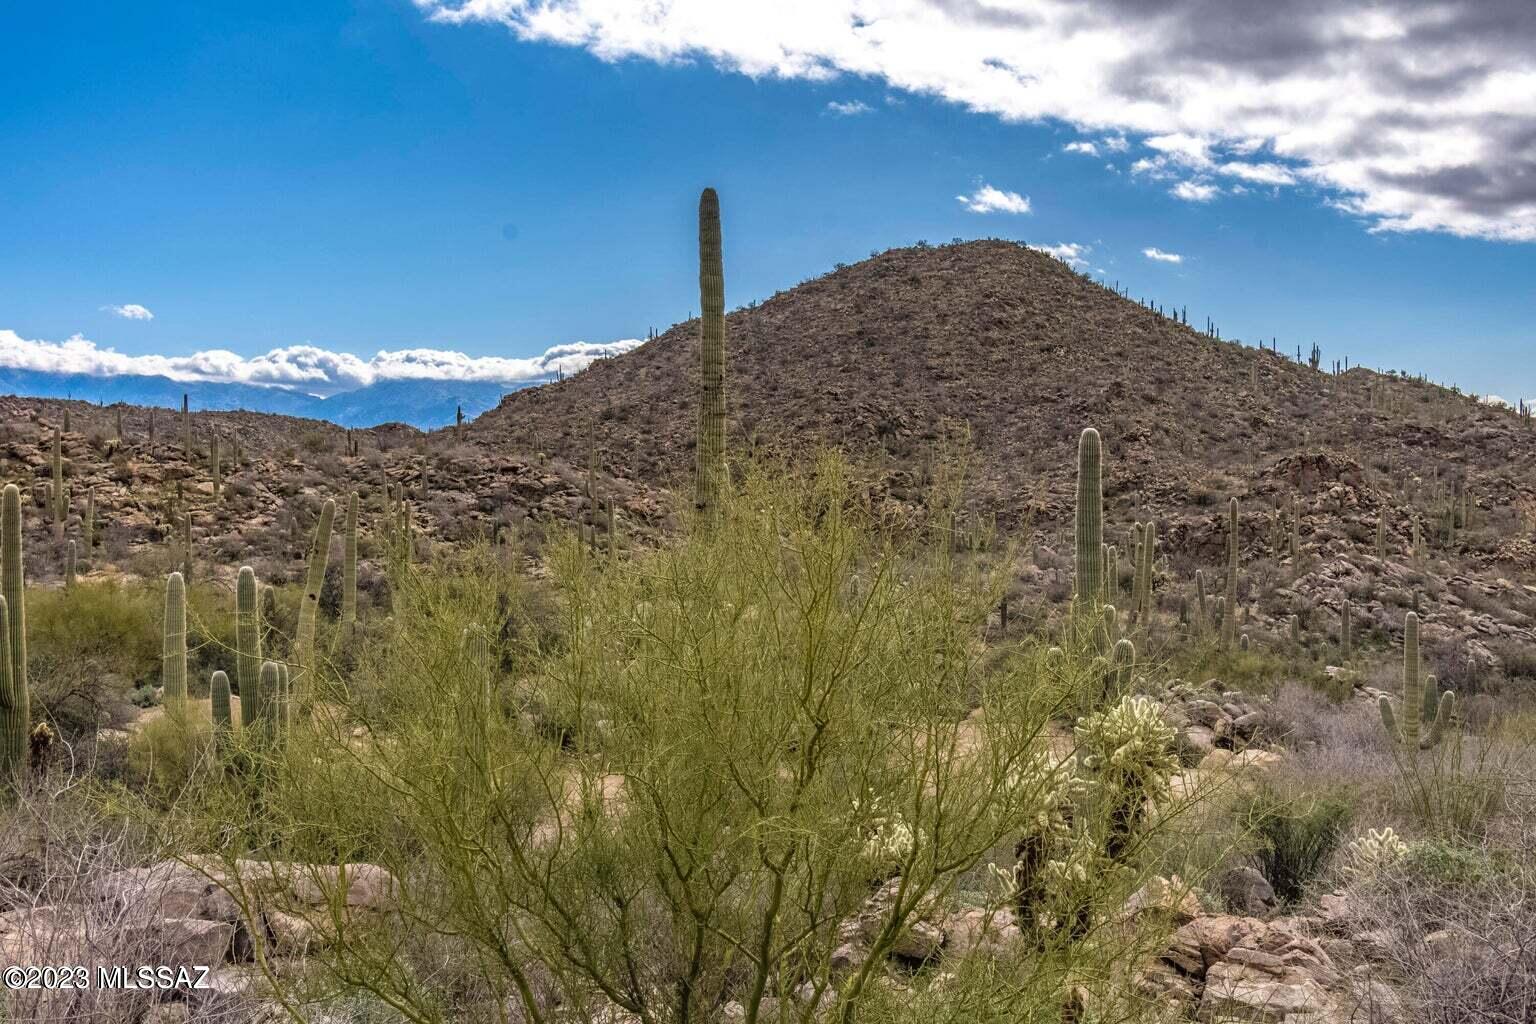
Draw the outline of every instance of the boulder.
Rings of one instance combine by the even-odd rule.
[[[1277,902],[1273,888],[1259,871],[1250,866],[1240,866],[1227,871],[1218,881],[1217,890],[1231,911],[1245,916],[1262,917],[1274,909]]]

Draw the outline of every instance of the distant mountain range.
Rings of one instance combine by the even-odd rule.
[[[194,410],[226,411],[243,410],[325,420],[347,427],[368,427],[389,422],[404,422],[425,431],[453,424],[459,406],[468,420],[496,406],[505,393],[516,388],[497,383],[441,380],[389,380],[324,398],[274,387],[234,383],[182,382],[159,376],[120,375],[110,377],[0,368],[0,392],[21,396],[76,399],[103,404],[123,403],[179,409],[185,394]]]

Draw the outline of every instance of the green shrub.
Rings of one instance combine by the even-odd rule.
[[[1353,813],[1352,804],[1345,799],[1312,795],[1286,789],[1275,783],[1265,783],[1240,803],[1237,817],[1255,841],[1254,854],[1260,864],[1260,869],[1280,899],[1291,903],[1302,896],[1308,884],[1320,874],[1338,845]]]
[[[1454,886],[1483,884],[1498,874],[1499,868],[1494,859],[1485,849],[1435,838],[1412,842],[1402,869],[1410,876],[1424,879],[1435,884]]]
[[[154,805],[164,807],[172,805],[210,765],[211,721],[206,715],[196,715],[197,705],[193,705],[189,716],[184,719],[166,713],[157,715],[142,725],[129,739],[126,772],[130,785]]]
[[[158,683],[161,653],[163,601],[146,586],[125,586],[109,581],[81,583],[67,593],[61,589],[32,589],[27,596],[29,670],[37,703],[68,740],[98,728],[122,720],[131,691],[140,684]]]

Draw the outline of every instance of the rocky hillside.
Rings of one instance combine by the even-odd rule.
[[[190,515],[195,570],[200,577],[222,578],[251,563],[272,583],[297,578],[322,501],[359,492],[364,560],[376,549],[390,493],[407,497],[418,536],[430,541],[467,542],[513,526],[530,541],[550,525],[606,521],[587,500],[586,472],[554,459],[457,443],[451,431],[431,437],[401,423],[350,432],[327,422],[248,412],[192,412],[192,452],[184,448],[180,414],[129,406],[98,407],[84,402],[0,397],[0,481],[19,484],[26,498],[25,525],[29,578],[44,583],[61,579],[65,558],[48,509],[54,429],[61,429],[62,466],[69,503],[63,542],[77,541],[79,573],[159,575],[183,564],[179,538]],[[605,503],[611,496],[621,545],[654,538],[666,516],[666,497],[651,487],[598,475],[595,489]],[[212,440],[219,438],[221,488],[214,494]],[[85,521],[94,498],[93,543],[85,550]]]
[[[1239,499],[1245,606],[1263,628],[1283,629],[1292,613],[1309,629],[1335,633],[1345,594],[1383,635],[1397,630],[1403,609],[1424,597],[1427,635],[1485,664],[1497,660],[1500,644],[1536,642],[1536,596],[1520,580],[1536,563],[1528,526],[1536,514],[1536,437],[1529,420],[1426,383],[1369,371],[1321,372],[1284,355],[1212,338],[1099,286],[1044,254],[1005,241],[894,249],[731,313],[728,324],[728,404],[733,451],[801,456],[817,443],[841,446],[867,469],[875,498],[910,516],[920,516],[934,460],[963,432],[972,454],[961,529],[984,525],[1031,546],[1036,557],[1021,570],[1020,589],[1039,596],[1060,588],[1059,558],[1069,541],[1076,435],[1096,425],[1106,444],[1106,517],[1112,540],[1128,553],[1130,524],[1153,518],[1160,538],[1159,588],[1173,600],[1189,597],[1196,568],[1215,579],[1225,558],[1225,500]],[[602,523],[605,495],[615,496],[620,535],[647,540],[668,528],[669,494],[687,494],[692,471],[698,323],[690,320],[638,349],[559,382],[514,393],[458,434],[392,425],[347,434],[331,424],[249,413],[193,413],[197,456],[183,457],[174,416],[159,412],[157,444],[149,446],[149,410],[125,408],[122,441],[116,441],[116,408],[47,400],[0,400],[0,473],[42,498],[48,478],[51,429],[72,411],[64,445],[77,522],[87,487],[95,490],[113,565],[169,536],[178,482],[214,563],[230,568],[255,555],[273,558],[275,579],[296,566],[322,496],[360,490],[367,523],[382,510],[386,483],[414,494],[418,526],[427,536],[456,541],[520,520]],[[213,502],[206,444],[215,433],[251,460],[233,471],[229,501]],[[591,451],[599,468],[598,503],[587,501],[585,478]],[[48,552],[51,533],[40,514],[29,533]],[[44,577],[63,560],[54,551],[32,563]],[[1423,560],[1409,558],[1416,523],[1428,549]],[[1379,523],[1387,558],[1376,558]]]
[[[1528,525],[1536,512],[1536,435],[1529,420],[1431,384],[1358,368],[1337,375],[1326,370],[1348,353],[1323,353],[1323,371],[1279,353],[1214,339],[1094,283],[1049,256],[1008,241],[894,249],[800,285],[728,316],[728,407],[734,448],[798,456],[817,443],[841,446],[876,470],[875,493],[894,505],[917,507],[941,437],[963,426],[975,451],[966,515],[1059,548],[1070,529],[1075,441],[1083,426],[1097,426],[1106,443],[1106,516],[1126,551],[1129,524],[1155,517],[1169,570],[1183,587],[1197,567],[1213,573],[1223,561],[1226,498],[1240,499],[1244,563],[1290,563],[1291,519],[1304,557],[1268,587],[1268,617],[1339,609],[1346,586],[1360,586],[1379,522],[1384,529],[1390,591],[1355,595],[1375,624],[1388,631],[1418,590],[1434,592],[1430,630],[1482,641],[1531,640],[1532,595],[1509,580],[1536,566]],[[580,465],[592,443],[601,467],[617,476],[687,487],[692,472],[698,326],[697,320],[675,326],[648,345],[556,384],[511,394],[474,424],[473,444],[543,450]],[[1428,546],[1428,564],[1408,564],[1416,520]]]

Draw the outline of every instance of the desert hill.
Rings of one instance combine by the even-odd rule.
[[[1500,644],[1536,642],[1536,597],[1519,581],[1536,563],[1527,529],[1536,508],[1535,434],[1528,419],[1431,384],[1359,368],[1332,374],[1284,355],[1211,337],[1114,293],[1044,254],[1008,241],[894,249],[737,310],[728,317],[728,408],[733,451],[802,456],[819,443],[841,447],[866,470],[875,498],[916,522],[934,463],[958,427],[969,433],[969,494],[956,529],[995,528],[1034,553],[1018,584],[1024,597],[1058,596],[1070,539],[1076,436],[1095,425],[1106,441],[1106,520],[1110,540],[1128,555],[1130,524],[1154,518],[1159,528],[1159,587],[1169,600],[1188,601],[1197,568],[1214,580],[1223,563],[1226,499],[1240,500],[1245,599],[1258,628],[1281,630],[1291,615],[1327,635],[1348,592],[1386,639],[1400,626],[1402,610],[1424,594],[1427,635],[1483,664],[1497,660]],[[603,525],[610,496],[621,536],[648,542],[672,527],[673,501],[687,503],[693,462],[698,321],[678,324],[648,344],[562,381],[513,393],[465,428],[423,434],[403,424],[349,432],[328,423],[254,413],[194,412],[195,457],[184,457],[176,414],[157,412],[157,445],[148,445],[150,410],[38,399],[0,399],[0,472],[34,495],[34,576],[57,576],[63,561],[43,512],[53,427],[73,416],[64,444],[76,537],[87,489],[95,492],[107,565],[127,568],[135,551],[157,551],[156,572],[181,511],[191,509],[195,546],[223,571],[264,556],[263,579],[296,572],[322,498],[360,491],[366,537],[382,519],[386,490],[409,496],[417,529],[430,540],[462,541],[511,523]],[[244,456],[223,499],[214,501],[208,444],[219,434],[227,464],[237,437]],[[586,494],[587,463],[596,454],[596,503]],[[1427,547],[1425,560],[1410,557],[1416,522]],[[1388,558],[1375,557],[1379,522]]]
[[[881,459],[897,487],[948,421],[967,425],[979,457],[975,491],[986,508],[1011,521],[1031,501],[1055,512],[1069,494],[1073,451],[1082,426],[1097,425],[1115,466],[1115,504],[1143,515],[1196,504],[1204,489],[1241,497],[1259,470],[1283,456],[1318,448],[1395,479],[1470,479],[1483,500],[1512,501],[1522,458],[1536,448],[1536,435],[1514,416],[1436,387],[1359,370],[1339,375],[1313,370],[1288,356],[1212,339],[1102,287],[1047,255],[1009,241],[976,242],[892,250],[802,284],[727,317],[730,432],[740,451],[753,445],[792,453],[823,442]],[[474,424],[477,442],[541,448],[580,463],[594,435],[600,462],[619,476],[685,484],[692,470],[698,324],[678,324],[649,344],[557,383],[513,393]],[[1372,413],[1372,392],[1396,404],[1391,412]],[[1536,474],[1518,479],[1528,493]]]
[[[840,446],[875,469],[877,493],[896,506],[920,506],[926,469],[948,424],[964,424],[975,452],[966,514],[1046,549],[1069,552],[1076,440],[1083,426],[1097,426],[1106,444],[1106,523],[1125,552],[1131,523],[1156,518],[1171,585],[1186,588],[1195,569],[1218,573],[1224,556],[1226,499],[1240,499],[1244,565],[1277,566],[1260,614],[1273,624],[1339,607],[1347,584],[1358,588],[1381,521],[1390,565],[1408,564],[1416,520],[1434,565],[1386,575],[1391,591],[1365,600],[1368,613],[1388,635],[1417,590],[1440,597],[1427,617],[1445,641],[1530,641],[1531,594],[1513,580],[1536,565],[1527,529],[1536,508],[1535,436],[1529,419],[1426,382],[1360,368],[1329,372],[1348,353],[1324,353],[1319,369],[1280,353],[1213,338],[1103,287],[1043,253],[1008,241],[892,249],[729,314],[727,344],[730,433],[737,453],[754,449],[795,457],[820,443]],[[692,471],[699,327],[696,320],[676,325],[645,346],[555,384],[513,393],[473,424],[472,444],[549,452],[579,466],[593,444],[600,467],[618,477],[672,485],[686,495]],[[1288,567],[1293,508],[1303,565]]]

